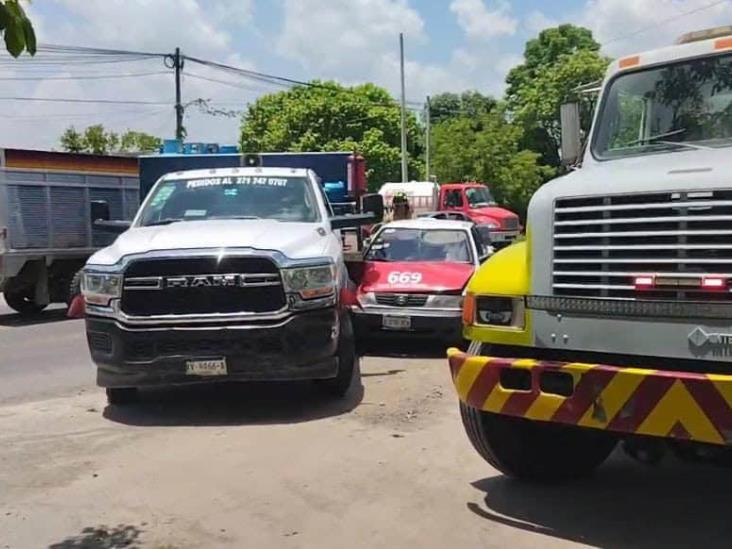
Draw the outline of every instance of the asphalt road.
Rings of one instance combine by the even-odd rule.
[[[94,387],[94,370],[88,354],[83,328],[83,320],[70,320],[65,317],[65,307],[56,304],[37,316],[25,319],[14,313],[5,303],[0,294],[0,404],[33,400],[71,394]]]
[[[107,406],[102,391],[96,388],[80,321],[64,321],[62,310],[52,310],[26,323],[2,309],[0,313],[0,549],[71,549],[269,547],[334,549],[384,547],[435,549],[450,548],[621,547],[728,547],[732,535],[729,508],[732,480],[729,470],[680,463],[669,456],[659,467],[642,466],[618,451],[593,478],[570,484],[536,486],[508,480],[482,460],[466,440],[442,349],[422,344],[380,346],[378,352],[361,360],[361,377],[344,400],[327,400],[310,383],[208,386],[145,391],[139,404],[124,408]]]

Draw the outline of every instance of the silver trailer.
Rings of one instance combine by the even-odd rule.
[[[93,228],[93,220],[100,219],[132,220],[139,204],[139,179],[129,167],[134,165],[134,159],[119,159],[127,168],[116,173],[106,171],[112,159],[71,154],[75,162],[56,162],[62,169],[35,169],[31,154],[26,156],[23,167],[11,167],[5,151],[0,151],[0,288],[8,305],[22,314],[36,313],[52,302],[68,302],[75,275],[94,251],[110,244],[116,236]],[[62,153],[36,153],[40,156],[57,156]],[[47,166],[53,163],[39,161],[36,165]],[[105,168],[105,171],[89,171],[96,168]]]

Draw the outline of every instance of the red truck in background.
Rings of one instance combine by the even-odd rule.
[[[425,181],[412,181],[404,183],[385,183],[378,192],[383,196],[385,206],[389,207],[395,195],[405,195],[409,201],[412,214],[416,217],[433,217],[457,220],[471,221],[476,225],[483,238],[497,249],[513,242],[520,233],[521,229],[519,218],[517,214],[497,205],[488,185],[476,182],[446,183],[441,185],[435,182]]]

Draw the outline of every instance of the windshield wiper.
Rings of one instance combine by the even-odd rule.
[[[677,135],[686,131],[685,128],[675,130],[642,138],[636,140],[626,144],[625,146],[627,147],[640,144],[647,144],[655,142],[671,136]]]
[[[145,224],[144,226],[155,226],[166,225],[171,224],[177,222],[185,221],[185,219],[181,218],[165,218],[159,220],[153,221]]]
[[[666,145],[672,145],[684,147],[692,149],[703,150],[710,150],[713,148],[711,147],[695,144],[688,142],[677,142],[661,140],[656,140],[655,143]]]
[[[224,215],[220,216],[211,216],[206,219],[222,219],[227,220],[225,219],[238,220],[256,220],[261,219],[261,217],[249,215]]]

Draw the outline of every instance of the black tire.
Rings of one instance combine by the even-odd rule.
[[[135,403],[138,399],[138,393],[137,388],[131,387],[127,387],[123,388],[107,388],[106,391],[107,400],[109,405],[119,406],[123,406]]]
[[[330,396],[341,398],[346,395],[353,382],[354,377],[359,370],[359,358],[356,351],[356,347],[352,323],[350,316],[346,314],[342,317],[341,324],[341,328],[337,353],[339,363],[337,376],[331,379],[319,380],[318,383],[321,389]]]
[[[67,306],[71,306],[75,297],[81,294],[81,282],[82,270],[78,270],[74,275],[69,285],[68,293],[66,301]]]
[[[570,480],[588,476],[605,461],[617,444],[616,438],[605,432],[534,421],[480,411],[460,402],[461,417],[469,439],[480,455],[491,465],[507,476],[535,482],[546,482]]]
[[[39,305],[34,301],[33,292],[33,287],[29,289],[6,291],[4,295],[5,300],[9,307],[22,315],[32,315],[40,313],[45,307],[45,305]]]

